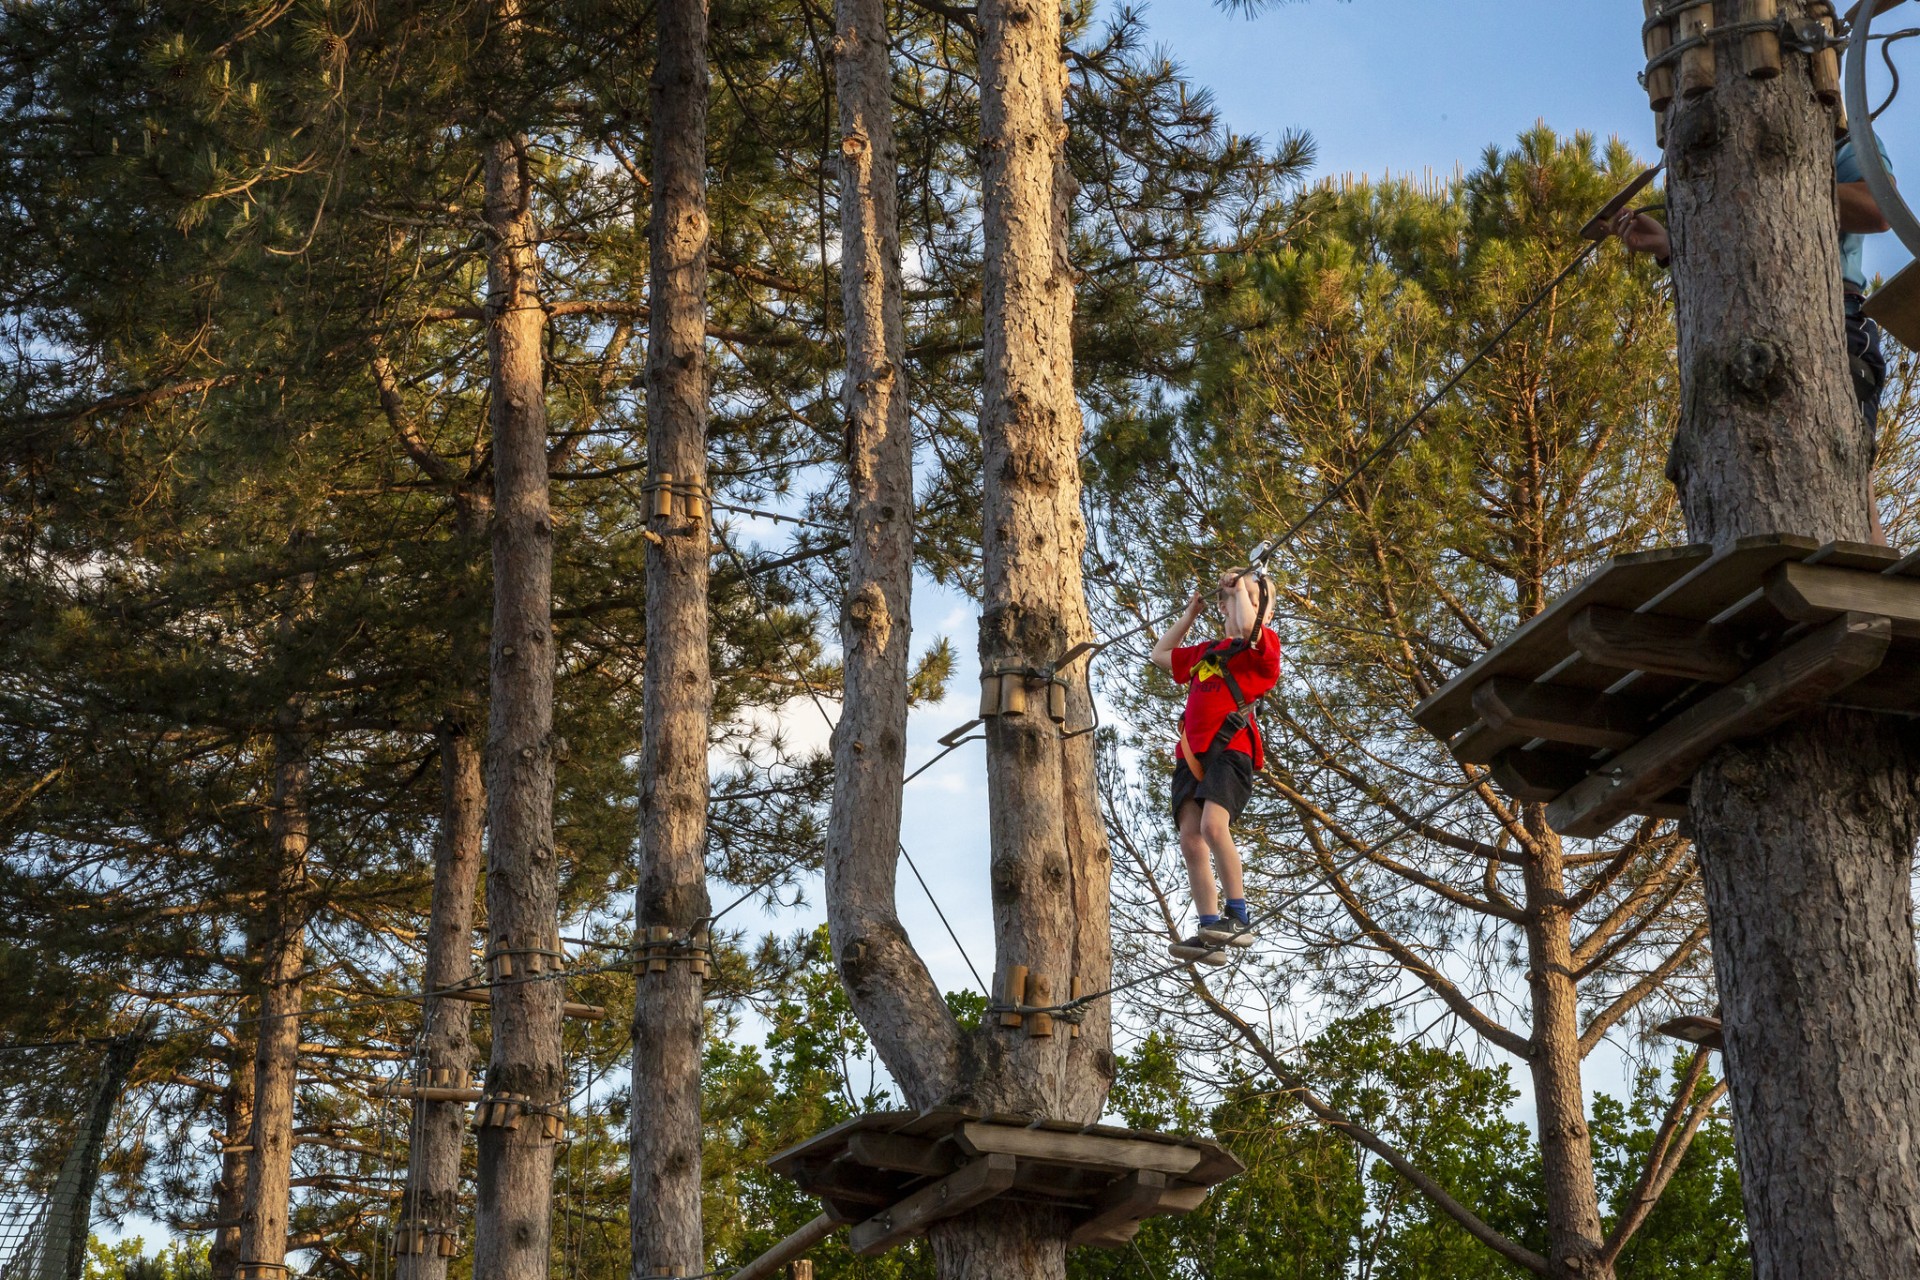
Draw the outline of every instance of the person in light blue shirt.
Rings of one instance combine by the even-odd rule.
[[[1845,325],[1850,372],[1863,419],[1877,454],[1878,418],[1887,370],[1879,326],[1863,313],[1867,280],[1864,267],[1865,236],[1886,232],[1890,228],[1864,179],[1852,139],[1847,139],[1836,152],[1836,192],[1841,260],[1845,297]],[[1628,208],[1617,215],[1610,228],[1629,251],[1652,254],[1663,267],[1668,261],[1672,245],[1666,227],[1648,214]],[[1870,480],[1868,507],[1874,541],[1884,543],[1876,502],[1872,498]],[[1876,146],[1890,176],[1893,170],[1890,158],[1876,137]]]

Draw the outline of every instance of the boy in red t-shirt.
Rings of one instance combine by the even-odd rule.
[[[1263,580],[1251,569],[1235,569],[1221,576],[1216,595],[1227,639],[1182,646],[1205,604],[1197,591],[1180,617],[1154,644],[1152,661],[1189,689],[1173,759],[1172,808],[1199,918],[1198,933],[1168,947],[1175,958],[1223,965],[1226,945],[1251,946],[1254,936],[1244,890],[1242,864],[1229,829],[1250,798],[1254,771],[1264,766],[1264,748],[1250,704],[1278,684],[1281,641],[1270,625],[1271,594],[1254,590]],[[1225,910],[1220,905],[1210,855],[1226,894]]]

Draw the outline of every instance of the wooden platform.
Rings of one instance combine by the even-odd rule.
[[[1821,705],[1920,715],[1920,558],[1869,545],[1773,535],[1742,540],[1717,554],[1698,546],[1657,549],[1616,558],[1530,620],[1414,709],[1415,722],[1441,738],[1460,761],[1491,767],[1495,782],[1517,800],[1547,802],[1547,822],[1561,834],[1594,838],[1632,815],[1682,816],[1692,775],[1715,747],[1764,732],[1802,712]]]
[[[1724,1037],[1722,1020],[1715,1016],[1687,1015],[1668,1020],[1657,1027],[1658,1033],[1717,1051],[1724,1050]]]
[[[1200,1206],[1210,1187],[1243,1171],[1241,1162],[1217,1142],[1149,1132],[936,1107],[925,1112],[895,1111],[862,1115],[772,1157],[770,1167],[822,1201],[830,1215],[852,1226],[849,1245],[859,1254],[878,1254],[924,1232],[930,1224],[996,1199],[1067,1207],[1076,1217],[1072,1243],[1113,1248],[1128,1244],[1147,1217],[1188,1212]]]

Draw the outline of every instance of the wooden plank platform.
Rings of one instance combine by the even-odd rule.
[[[1779,534],[1743,539],[1715,553],[1696,546],[1659,549],[1617,558],[1557,599],[1415,708],[1415,721],[1444,740],[1460,762],[1489,767],[1496,784],[1517,800],[1546,803],[1548,823],[1563,834],[1593,837],[1634,815],[1679,816],[1693,772],[1719,745],[1764,731],[1820,706],[1920,715],[1920,553],[1904,557],[1889,548]]]
[[[857,1253],[876,1254],[924,1232],[933,1223],[997,1199],[1062,1206],[1073,1214],[1075,1243],[1116,1249],[1131,1241],[1145,1218],[1197,1209],[1209,1188],[1243,1171],[1240,1161],[1216,1141],[1004,1113],[978,1113],[951,1106],[919,1111],[878,1112],[856,1117],[774,1156],[768,1165],[823,1201],[831,1217],[853,1225],[849,1241]]]

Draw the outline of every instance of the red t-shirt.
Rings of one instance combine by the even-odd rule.
[[[1235,701],[1223,677],[1217,652],[1226,649],[1231,642],[1219,640],[1176,648],[1171,655],[1171,675],[1176,682],[1188,685],[1187,702],[1181,718],[1181,731],[1196,758],[1204,756],[1226,718],[1235,710]],[[1281,665],[1280,638],[1271,627],[1263,628],[1253,645],[1228,659],[1227,665],[1248,702],[1256,699],[1277,685]],[[1251,718],[1248,725],[1228,743],[1228,748],[1251,756],[1255,769],[1264,768],[1264,751]]]

